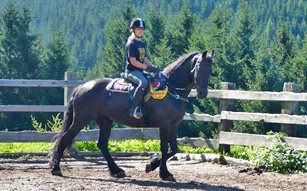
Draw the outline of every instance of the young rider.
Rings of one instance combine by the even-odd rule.
[[[146,70],[157,73],[160,70],[152,64],[148,59],[146,54],[145,43],[140,39],[143,35],[145,28],[145,23],[142,19],[138,18],[131,21],[130,27],[131,31],[131,35],[128,39],[125,49],[126,49],[126,66],[125,71],[129,80],[138,85],[135,91],[133,100],[132,101],[132,106],[130,110],[130,116],[139,119],[143,116],[140,107],[139,107],[141,103],[146,89],[148,84],[147,80],[144,75],[142,71]]]

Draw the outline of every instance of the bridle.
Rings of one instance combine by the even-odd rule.
[[[203,88],[197,84],[197,80],[199,72],[200,65],[202,61],[203,57],[202,59],[201,54],[198,54],[197,56],[196,54],[192,60],[192,62],[194,62],[196,58],[197,59],[195,64],[191,71],[193,77],[194,85],[197,89],[198,90],[203,90],[207,91],[208,89]],[[188,100],[184,98],[180,97],[178,93],[176,93],[176,90],[183,91],[187,90],[187,88],[174,87],[170,86],[166,81],[166,83],[171,91],[169,91],[171,96],[175,97],[176,99],[180,99],[186,102],[188,102]],[[212,64],[206,63],[203,64],[207,65],[211,65]]]
[[[197,82],[199,80],[197,80],[198,78],[200,65],[203,59],[200,55],[196,55],[192,60],[193,62],[196,58],[197,60],[192,70],[191,69],[191,73],[193,73],[192,77],[193,75],[194,86],[195,86],[197,90],[202,90],[207,91],[208,89],[203,88],[200,86],[199,86]],[[212,64],[206,63],[202,63],[205,65],[210,65]]]

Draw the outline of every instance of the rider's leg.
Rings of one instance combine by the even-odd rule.
[[[134,83],[138,85],[136,89],[133,97],[132,106],[130,110],[130,115],[138,119],[142,117],[142,114],[139,106],[140,106],[141,103],[146,89],[148,84],[147,80],[144,75],[142,71],[136,70],[128,73],[127,78]]]

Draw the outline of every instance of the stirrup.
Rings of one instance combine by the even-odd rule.
[[[137,119],[139,119],[143,116],[141,112],[141,109],[137,106],[136,108],[135,106],[134,112],[133,110],[132,117],[133,117]]]

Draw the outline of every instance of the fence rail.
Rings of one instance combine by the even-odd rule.
[[[284,83],[284,92],[270,92],[248,91],[235,90],[235,84],[226,82],[221,83],[221,90],[208,90],[208,97],[220,99],[220,115],[199,114],[195,113],[192,114],[186,113],[183,120],[190,120],[212,122],[219,123],[219,140],[211,139],[210,140],[199,138],[181,138],[177,139],[178,143],[183,145],[188,144],[192,146],[197,146],[213,148],[222,148],[229,152],[222,145],[229,145],[233,144],[240,145],[254,145],[261,146],[271,140],[264,135],[236,134],[230,132],[233,120],[255,121],[271,123],[281,123],[281,130],[290,136],[296,124],[301,125],[307,125],[307,115],[297,115],[298,105],[298,101],[307,102],[307,93],[300,93],[296,85],[291,83]],[[0,105],[0,112],[65,112],[67,108],[66,104],[74,87],[81,85],[86,82],[77,80],[75,73],[65,72],[65,80],[12,80],[4,79],[0,80],[0,87],[57,87],[64,88],[64,105]],[[234,100],[238,99],[243,100],[278,101],[283,103],[281,114],[258,113],[234,112]],[[56,134],[52,133],[24,132],[0,132],[0,142],[48,142]],[[132,129],[122,130],[112,129],[111,140],[130,139],[159,139],[157,129],[147,129]],[[98,133],[95,129],[94,131],[82,131],[75,140],[77,141],[89,141],[98,139]],[[299,138],[286,138],[290,143],[297,141]],[[195,97],[197,93],[193,89],[188,97]],[[299,140],[298,145],[306,144],[306,139]],[[293,146],[296,148],[307,150],[305,146]]]
[[[250,100],[273,101],[307,101],[307,93],[282,92],[269,92],[251,91],[229,90],[209,90],[208,97],[214,98],[225,99],[233,99]],[[16,80],[0,79],[0,87],[66,87],[70,88],[78,86],[85,83],[85,81],[73,80],[19,80],[21,79]],[[195,89],[190,92],[189,97],[196,97],[197,93]]]
[[[1,79],[0,82],[0,86],[5,87],[75,87],[85,83],[85,81],[73,80],[32,80],[27,80],[19,79],[13,80],[5,79]]]
[[[0,132],[0,142],[53,142],[55,137],[57,133],[55,132],[48,132],[26,131],[22,131],[20,132]],[[131,128],[127,129],[112,129],[111,133],[110,140],[119,140],[138,139],[142,139],[146,140],[151,139],[159,139],[159,129],[155,128],[146,128],[142,129]],[[80,133],[76,136],[75,141],[97,141],[99,137],[99,130],[90,130],[86,131],[80,131]]]
[[[262,122],[274,123],[287,124],[294,124],[307,125],[307,116],[305,115],[298,115],[280,114],[260,113],[237,112],[223,111],[222,111],[221,118],[223,120],[234,120]]]
[[[245,146],[249,146],[249,145],[262,147],[264,146],[273,140],[273,136],[260,135],[241,133],[226,132],[222,131],[219,134],[219,139],[187,138],[189,137],[177,138],[178,144],[184,146],[201,147],[214,149],[218,149],[220,144],[238,145]],[[55,137],[57,133],[53,132],[20,131],[22,132],[0,132],[0,142],[4,143],[13,142],[53,142]],[[147,140],[160,139],[159,132],[159,128],[144,128],[138,129],[135,128],[131,129],[112,129],[111,133],[110,140],[131,140],[129,139]],[[88,131],[81,131],[74,140],[76,141],[97,141],[99,137],[99,130],[90,130]],[[285,137],[285,139],[294,149],[303,151],[307,151],[307,139],[290,137]]]

